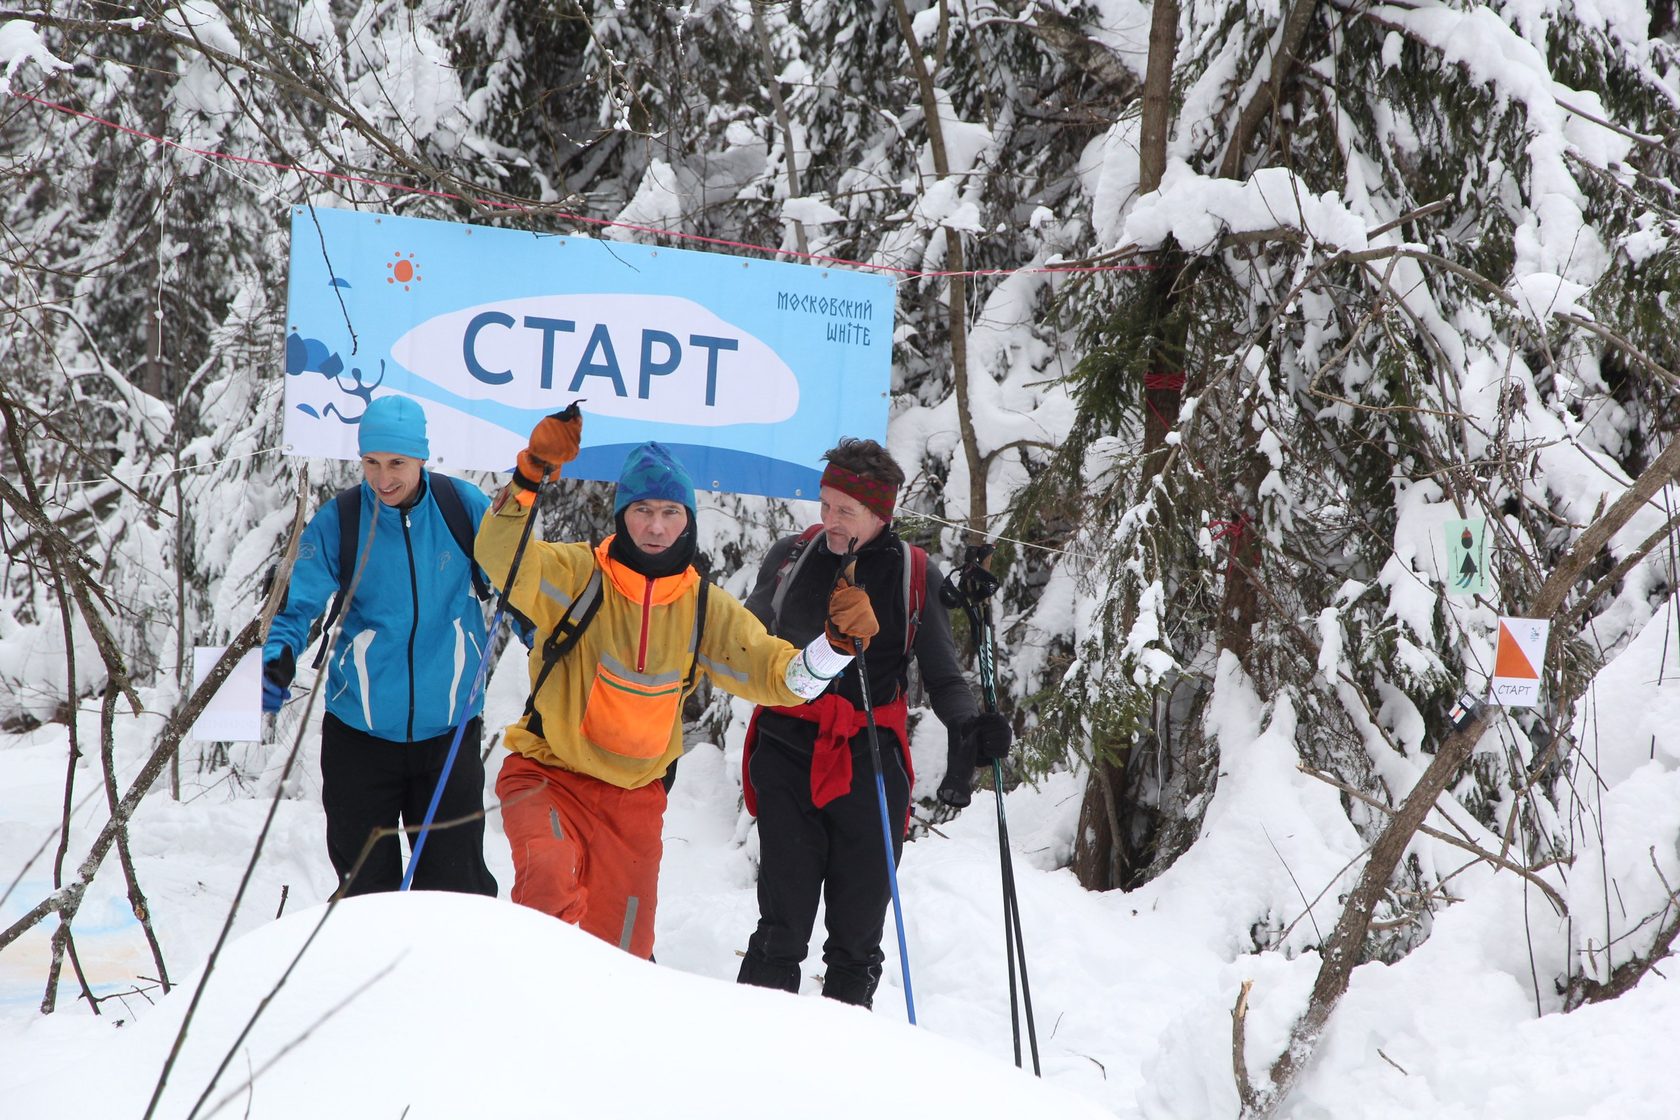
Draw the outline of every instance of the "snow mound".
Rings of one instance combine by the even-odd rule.
[[[720,982],[637,960],[565,924],[520,906],[474,896],[417,893],[358,898],[289,915],[230,944],[206,986],[156,1116],[185,1118],[203,1096],[198,1116],[265,1118],[530,1116],[855,1118],[867,1114],[985,1117],[1055,1116],[1062,1120],[1110,1115],[1088,1101],[936,1035],[838,1004]],[[133,1029],[110,1034],[60,1069],[35,1069],[35,1079],[4,1093],[8,1116],[141,1116],[202,975],[188,980]],[[243,1038],[252,1015],[273,992],[272,1000]]]

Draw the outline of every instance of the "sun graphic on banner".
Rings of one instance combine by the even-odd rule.
[[[399,251],[394,254],[395,260],[386,264],[389,274],[386,281],[391,284],[401,284],[405,291],[410,290],[411,285],[419,282],[422,278],[418,267],[414,262],[412,253],[405,255]]]

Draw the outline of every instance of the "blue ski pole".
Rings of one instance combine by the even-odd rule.
[[[908,1022],[915,1026],[916,1020],[904,922],[893,850],[892,833],[886,796],[877,727],[870,696],[862,640],[853,638],[861,698],[864,704],[884,843],[884,853],[895,920]]]
[[[904,922],[893,850],[892,831],[885,789],[877,725],[870,696],[863,641],[853,637],[854,653],[861,697],[865,713],[884,843],[883,849],[895,920],[908,1022],[915,1026],[916,1020]],[[840,568],[855,582],[855,560],[849,548]]]

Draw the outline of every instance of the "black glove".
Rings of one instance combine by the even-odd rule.
[[[295,675],[295,658],[289,646],[281,646],[280,651],[275,657],[264,662],[263,671],[264,678],[280,688],[285,688],[291,684]]]
[[[969,745],[969,751],[976,766],[986,766],[995,761],[1002,761],[1008,758],[1013,737],[1012,729],[1008,720],[999,712],[981,712],[963,724],[963,737]]]
[[[965,808],[972,800],[971,790],[976,763],[971,739],[965,734],[951,735],[946,772],[937,791],[939,801],[954,808]]]
[[[295,674],[295,659],[289,647],[282,647],[281,653],[263,664],[263,691],[262,710],[266,713],[278,712],[290,696],[289,686]]]

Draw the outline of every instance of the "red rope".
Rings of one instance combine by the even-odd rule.
[[[1181,372],[1146,372],[1143,379],[1146,392],[1161,391],[1181,392],[1185,384],[1185,375]],[[1170,421],[1155,405],[1154,401],[1146,395],[1145,404],[1149,411],[1160,424],[1163,430],[1170,431],[1175,425],[1174,421]]]
[[[1213,541],[1230,540],[1234,549],[1245,534],[1249,519],[1246,514],[1240,514],[1236,520],[1212,519],[1208,523]]]
[[[641,233],[710,245],[794,258],[810,262],[897,274],[906,278],[928,278],[1000,276],[1019,274],[1069,274],[1155,270],[1154,264],[1096,265],[1050,265],[1029,267],[964,270],[920,270],[780,248],[773,249],[761,245],[561,211],[541,211],[543,215],[584,224],[618,228]],[[138,138],[162,144],[206,159],[221,160],[442,199],[470,201],[462,195],[369,178],[189,146],[161,136],[150,134],[102,117],[14,90],[13,95],[38,105],[87,120]],[[523,213],[531,212],[523,204],[494,199],[472,198],[474,204]]]
[[[1144,375],[1144,386],[1146,390],[1159,390],[1182,391],[1185,385],[1185,374],[1181,372],[1149,372]]]
[[[1229,579],[1237,559],[1237,553],[1247,534],[1248,528],[1252,522],[1247,513],[1240,513],[1235,520],[1212,519],[1207,523],[1213,543],[1223,541],[1227,542],[1227,558],[1223,573]]]

